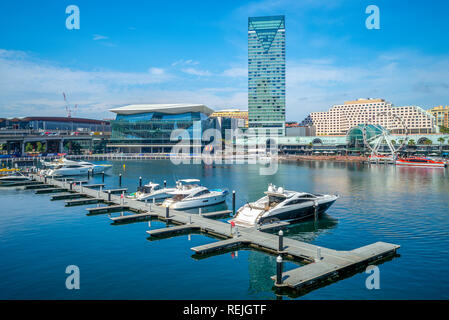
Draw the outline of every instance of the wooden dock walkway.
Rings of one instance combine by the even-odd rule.
[[[133,221],[145,220],[149,218],[157,217],[158,216],[156,213],[152,212],[146,212],[142,213],[122,215],[114,217],[111,216],[110,218],[113,222],[114,223],[125,223]]]
[[[104,199],[93,197],[88,197],[84,198],[71,200],[66,200],[65,203],[66,206],[76,206],[90,204],[99,203],[104,201]]]
[[[51,196],[51,200],[62,200],[73,199],[77,199],[81,198],[86,197],[84,194],[78,193],[62,192],[64,193],[59,193],[55,195]]]
[[[140,213],[133,215],[122,215],[118,217],[111,217],[112,222],[122,222],[152,217],[171,222],[180,226],[151,230],[147,232],[151,237],[162,237],[173,236],[182,232],[198,231],[218,237],[224,240],[192,248],[196,255],[206,255],[241,246],[247,246],[262,250],[294,260],[309,263],[298,268],[282,273],[282,282],[275,281],[275,286],[301,289],[313,286],[325,280],[336,281],[349,270],[355,270],[363,266],[395,255],[400,246],[382,242],[378,242],[356,249],[348,251],[338,251],[266,232],[286,227],[289,223],[281,222],[265,226],[258,229],[254,228],[232,227],[230,223],[211,219],[215,215],[195,214],[170,209],[167,216],[166,208],[150,203],[146,203],[131,199],[122,199],[120,195],[108,194],[108,190],[101,191],[76,185],[72,187],[72,191],[91,197],[92,201],[107,202],[111,205],[104,207],[88,208],[89,212],[109,211],[113,207],[123,210],[127,209]],[[47,178],[47,183],[59,188],[64,187],[64,182]],[[33,175],[34,180],[44,181],[43,177]],[[127,189],[121,188],[120,192]]]
[[[89,208],[85,208],[88,212],[88,214],[93,214],[106,213],[116,211],[125,211],[130,209],[130,207],[126,205],[112,205],[108,206],[101,206]],[[103,199],[98,199],[101,200]]]

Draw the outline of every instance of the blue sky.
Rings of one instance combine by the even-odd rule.
[[[362,97],[382,97],[397,105],[417,105],[427,108],[442,104],[449,104],[449,27],[447,20],[449,1],[347,0],[195,1],[153,1],[129,0],[125,1],[73,0],[69,1],[2,1],[0,7],[0,117],[47,115],[66,115],[62,93],[66,93],[71,103],[79,105],[76,117],[111,118],[109,108],[130,103],[158,103],[181,102],[203,103],[215,109],[231,107],[247,108],[247,18],[251,16],[284,14],[286,18],[287,64],[287,119],[301,121],[310,111],[323,111],[346,100]],[[65,8],[72,3],[80,8],[80,30],[67,30]],[[372,3],[380,8],[380,30],[367,30],[365,8]]]

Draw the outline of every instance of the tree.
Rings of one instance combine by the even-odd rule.
[[[442,137],[438,138],[437,140],[440,144],[441,146],[445,141],[446,140]]]
[[[33,145],[31,143],[27,143],[25,147],[25,152],[32,152],[33,150]]]
[[[426,138],[423,142],[424,145],[431,145],[432,143],[432,141],[431,140]]]
[[[42,143],[41,142],[37,142],[36,145],[36,151],[38,152],[42,152]]]
[[[449,128],[448,127],[440,126],[440,132],[443,133],[449,133]]]
[[[415,141],[412,139],[411,138],[408,142],[409,147],[410,146],[414,146],[415,145]]]
[[[396,145],[396,141],[394,139],[390,141],[392,145]]]

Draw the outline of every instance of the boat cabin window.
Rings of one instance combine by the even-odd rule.
[[[278,204],[284,201],[285,199],[285,197],[282,197],[273,195],[269,195],[268,199],[268,203],[270,206],[274,204]]]
[[[152,187],[150,186],[144,186],[140,188],[139,189],[138,191],[145,193],[151,193],[152,191]]]
[[[306,199],[315,199],[316,197],[315,195],[309,194],[308,194],[301,195],[301,198]]]
[[[208,190],[203,190],[194,195],[195,196],[199,196],[210,193],[210,191]]]
[[[295,199],[290,201],[285,205],[291,205],[298,204],[306,202],[310,202],[310,199],[308,198],[306,199],[302,198],[300,199]]]

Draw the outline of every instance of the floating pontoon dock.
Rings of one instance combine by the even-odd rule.
[[[278,274],[272,277],[275,281],[275,287],[287,287],[297,289],[312,287],[327,280],[335,281],[349,272],[369,264],[395,255],[400,246],[382,242],[377,242],[357,249],[346,251],[339,251],[322,247],[292,239],[283,237],[282,232],[278,235],[266,232],[284,228],[289,224],[285,222],[279,222],[257,228],[237,228],[226,222],[210,219],[228,214],[228,211],[215,213],[193,214],[166,208],[152,203],[146,203],[131,199],[125,199],[118,195],[108,193],[108,191],[121,192],[126,191],[126,188],[111,190],[94,190],[86,186],[72,185],[70,191],[90,198],[71,200],[67,200],[67,203],[79,203],[83,201],[101,202],[108,203],[106,207],[88,208],[89,213],[96,212],[109,212],[115,210],[130,210],[138,213],[130,215],[123,215],[110,218],[115,223],[150,218],[157,218],[178,225],[177,226],[147,231],[150,237],[155,239],[174,236],[180,233],[191,232],[203,232],[225,240],[191,248],[197,255],[212,254],[224,250],[241,246],[247,246],[263,250],[278,255]],[[33,174],[33,179],[54,186],[54,188],[37,190],[47,192],[68,191],[71,183],[43,177]],[[282,257],[308,263],[304,266],[282,273]]]

